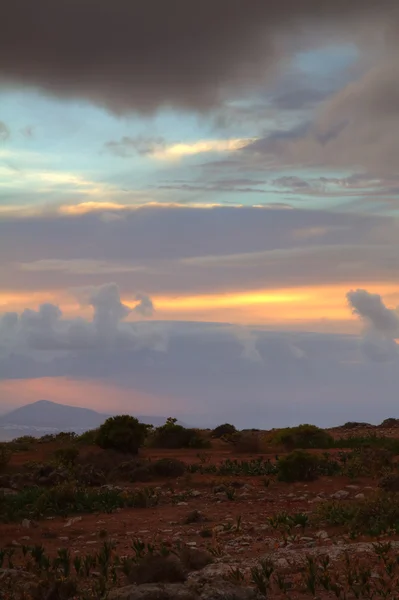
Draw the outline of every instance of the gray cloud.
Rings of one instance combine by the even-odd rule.
[[[142,293],[137,293],[134,299],[139,303],[135,306],[134,311],[144,317],[148,317],[153,316],[154,312],[154,306],[152,301],[149,296]]]
[[[90,322],[80,318],[72,320],[63,319],[62,312],[58,306],[48,303],[42,304],[37,311],[30,309],[26,309],[19,315],[15,313],[6,313],[0,320],[0,343],[3,355],[9,350],[31,351],[36,352],[71,351],[99,348],[135,348],[143,345],[151,344],[152,330],[149,337],[149,329],[141,331],[137,330],[137,324],[124,322],[127,316],[131,313],[131,309],[121,302],[118,286],[112,282],[96,287],[89,287],[76,291],[76,295],[83,305],[90,305],[93,309],[93,317]],[[138,314],[144,316],[151,316],[154,312],[151,299],[143,294],[138,294],[136,298],[138,302],[134,310]],[[153,343],[158,343],[156,335]]]
[[[135,154],[146,155],[165,148],[166,142],[164,138],[160,137],[148,137],[140,136],[134,137],[124,136],[118,141],[107,141],[104,146],[107,151],[117,156],[124,158],[128,158]]]
[[[113,280],[123,293],[133,297],[139,289],[149,294],[213,292],[242,289],[267,288],[340,282],[351,286],[358,281],[398,281],[397,266],[399,232],[395,219],[362,214],[293,209],[229,207],[208,209],[176,207],[147,207],[142,209],[119,211],[117,220],[104,221],[101,213],[72,216],[43,214],[35,217],[7,218],[0,222],[0,276],[4,288],[16,290],[59,289],[101,285],[104,281]]]
[[[262,82],[268,67],[276,67],[278,59],[289,56],[295,49],[304,45],[303,34],[308,36],[307,44],[346,36],[353,39],[367,28],[369,44],[375,32],[375,40],[396,22],[395,6],[391,1],[337,0],[320,3],[316,0],[273,0],[266,3],[261,0],[255,0],[249,5],[243,0],[232,4],[228,0],[206,1],[194,4],[181,0],[173,0],[167,3],[151,0],[130,3],[123,0],[94,2],[90,0],[38,0],[34,5],[28,0],[16,0],[3,8],[0,36],[0,76],[6,83],[31,85],[54,95],[85,97],[120,113],[135,109],[150,111],[161,106],[175,106],[204,109],[217,105],[225,98]]]
[[[362,343],[362,348],[367,357],[374,361],[382,362],[389,361],[396,361],[399,355],[399,348],[395,340],[399,335],[399,314],[398,310],[389,309],[385,305],[380,295],[370,293],[366,290],[359,289],[348,292],[347,297],[349,303],[352,308],[354,314],[358,315],[363,321],[365,326]]]
[[[226,324],[157,322],[147,323],[117,322],[120,332],[112,345],[104,345],[96,336],[93,321],[74,321],[75,333],[71,334],[71,323],[58,316],[57,308],[48,306],[29,316],[29,330],[41,331],[41,338],[30,339],[31,346],[19,339],[12,345],[10,340],[21,334],[21,317],[6,314],[0,322],[0,379],[26,379],[46,377],[67,377],[76,381],[89,380],[110,384],[132,391],[132,405],[126,405],[126,409],[134,410],[134,391],[143,392],[156,398],[148,410],[164,412],[170,404],[170,397],[184,405],[184,413],[190,422],[212,425],[223,420],[228,412],[231,420],[241,426],[274,427],[308,421],[327,426],[350,420],[367,420],[379,422],[392,413],[397,402],[397,388],[399,384],[398,356],[392,357],[393,345],[387,361],[388,344],[378,346],[374,339],[369,349],[362,345],[363,354],[359,352],[359,338],[355,336],[274,331],[232,327]],[[107,301],[100,292],[102,305],[119,313],[118,299],[107,291]],[[81,343],[91,331],[93,344]],[[68,344],[59,345],[61,331]],[[127,339],[125,328],[130,325],[131,333]],[[52,338],[47,336],[49,327],[53,330]],[[85,404],[84,387],[81,402]]]
[[[5,141],[10,138],[10,131],[6,124],[4,122],[0,121],[0,142]]]
[[[359,289],[357,290],[348,292],[347,298],[353,310],[353,312],[365,320],[368,324],[381,333],[391,334],[392,336],[399,335],[399,315],[397,311],[387,308],[383,302],[381,296],[377,294],[371,294],[366,290]]]
[[[396,175],[399,165],[399,69],[396,59],[387,54],[380,63],[367,71],[327,99],[315,113],[313,119],[291,129],[273,132],[251,144],[243,151],[250,163],[267,159],[269,168],[274,168],[278,165],[284,168],[312,167],[349,168],[387,177]]]

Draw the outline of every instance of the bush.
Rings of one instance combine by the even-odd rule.
[[[255,432],[246,432],[238,434],[234,442],[234,447],[236,452],[241,453],[258,453],[262,452],[262,442],[261,438],[259,434]]]
[[[236,430],[235,426],[228,423],[227,423],[220,425],[213,430],[211,434],[213,438],[220,438],[226,435],[230,435],[236,433],[237,430]]]
[[[0,444],[0,470],[2,470],[6,467],[9,462],[11,458],[11,452],[7,446],[6,444]]]
[[[285,456],[280,458],[277,463],[278,471],[278,480],[288,482],[303,481],[311,481],[315,480],[319,477],[321,462],[318,456],[305,452],[299,451],[295,451]]]
[[[89,430],[83,433],[76,438],[76,442],[81,444],[84,445],[95,445],[98,434],[98,429],[92,429],[94,430]]]
[[[70,447],[57,449],[54,454],[57,462],[58,462],[62,465],[67,467],[75,465],[77,458],[79,454],[79,450],[76,447],[72,446]]]
[[[371,476],[371,477],[380,475],[385,472],[392,470],[393,464],[393,454],[389,449],[378,447],[366,447],[362,446],[355,449],[351,452],[347,454],[344,462],[345,466],[344,473],[350,477]]]
[[[153,474],[160,477],[179,477],[183,475],[186,471],[186,464],[180,460],[174,459],[164,458],[155,462],[150,465],[150,469]]]
[[[169,449],[190,448],[206,448],[210,446],[210,442],[202,436],[198,430],[186,428],[176,423],[176,419],[168,418],[165,424],[155,429],[151,442],[152,447]]]
[[[295,427],[287,428],[278,431],[273,437],[273,443],[280,444],[289,450],[300,449],[322,449],[332,447],[334,443],[332,436],[325,431],[313,425],[303,424]]]
[[[364,499],[345,502],[326,502],[321,505],[318,510],[319,518],[326,523],[333,526],[344,526],[350,532],[357,535],[362,533],[374,536],[380,535],[392,529],[399,534],[399,511],[398,494],[392,493],[381,492]]]
[[[124,453],[137,454],[139,449],[143,444],[147,434],[148,426],[139,422],[136,418],[128,415],[122,415],[109,418],[100,427],[96,438],[96,442],[100,447],[105,449],[110,448]]]
[[[352,436],[345,438],[340,438],[334,441],[334,448],[348,448],[358,449],[363,447],[370,448],[383,448],[395,454],[399,454],[399,439],[385,436],[378,435],[373,432],[366,435]]]

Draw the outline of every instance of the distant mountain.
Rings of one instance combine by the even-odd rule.
[[[70,429],[77,426],[81,429],[86,429],[95,428],[102,424],[108,416],[89,409],[59,404],[45,400],[41,400],[30,404],[26,405],[16,409],[5,415],[0,418],[0,426],[12,425],[16,426],[64,429]]]
[[[110,415],[100,413],[90,409],[55,403],[47,400],[41,400],[16,409],[0,417],[0,440],[6,440],[25,435],[31,435],[39,437],[47,433],[56,433],[62,431],[72,431],[79,433],[99,427]],[[142,422],[158,426],[165,423],[166,417],[158,417],[134,415]]]

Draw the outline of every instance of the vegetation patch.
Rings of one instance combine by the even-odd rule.
[[[297,449],[325,449],[333,447],[334,441],[331,435],[324,430],[313,425],[305,424],[297,426],[283,429],[278,431],[273,435],[272,440],[274,444],[283,446],[286,449],[290,451]]]
[[[186,428],[181,425],[177,424],[177,420],[173,418],[168,418],[165,424],[155,429],[150,438],[149,442],[152,447],[169,449],[192,448],[210,448],[210,441],[203,436],[198,429],[194,429]]]

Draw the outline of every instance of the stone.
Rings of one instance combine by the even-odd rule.
[[[237,586],[225,580],[216,580],[211,582],[206,582],[192,586],[181,584],[149,584],[137,586],[127,586],[111,591],[108,597],[111,600],[260,600],[264,597],[252,588]]]
[[[147,584],[138,586],[134,585],[127,586],[117,589],[111,591],[108,596],[108,600],[200,600],[200,597],[194,592],[188,589],[183,584],[168,584],[164,585],[158,584]]]
[[[77,517],[70,518],[64,526],[65,527],[69,527],[75,523],[83,520],[81,516],[79,516]]]
[[[23,519],[21,524],[23,528],[29,529],[30,528],[32,524],[30,520],[25,518],[26,519]]]
[[[349,497],[350,493],[346,490],[339,490],[331,495],[331,498],[334,499],[345,499]]]
[[[365,494],[363,493],[357,493],[359,494],[355,495],[355,499],[363,499],[365,498]]]

